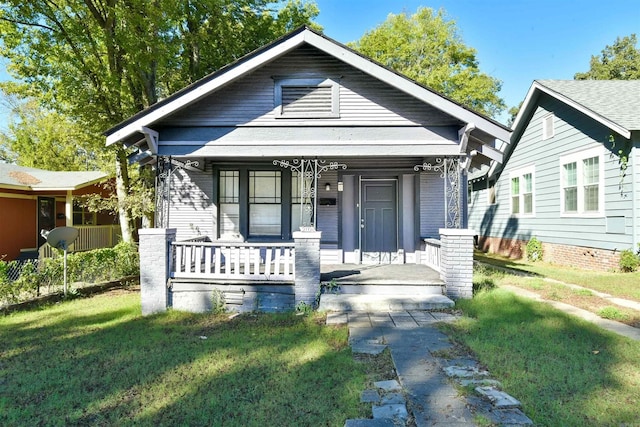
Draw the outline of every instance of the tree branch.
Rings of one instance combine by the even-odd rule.
[[[27,22],[11,19],[4,16],[0,16],[0,20],[2,21],[9,22],[14,24],[32,27],[36,27],[44,29],[55,33],[55,29],[46,25],[32,22]]]

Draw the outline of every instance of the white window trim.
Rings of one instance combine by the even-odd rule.
[[[526,218],[530,218],[535,217],[536,211],[536,197],[535,184],[536,180],[535,171],[535,165],[529,165],[531,166],[524,167],[511,171],[509,175],[509,212],[511,217]],[[523,183],[522,177],[527,174],[531,174],[532,188],[532,213],[524,213],[524,201],[522,189],[523,188],[522,181]],[[519,209],[519,213],[513,213],[513,196],[511,188],[511,182],[513,178],[520,178]]]
[[[560,178],[559,182],[560,204],[560,213],[561,217],[604,217],[604,186],[605,188],[604,152],[603,147],[600,146],[589,149],[561,156],[559,162],[559,170]],[[599,172],[598,191],[598,211],[586,212],[584,210],[583,160],[593,157],[598,157]],[[563,187],[564,183],[564,164],[576,162],[577,176],[577,200],[578,208],[577,212],[565,212]]]
[[[555,135],[555,117],[554,113],[549,113],[542,117],[542,140],[547,140],[553,138]]]
[[[274,89],[275,117],[278,119],[287,119],[306,118],[310,119],[317,118],[340,118],[339,101],[339,83],[337,79],[320,77],[307,77],[303,78],[287,77],[274,77]],[[283,112],[282,97],[282,86],[306,86],[331,87],[331,112],[327,113],[319,113],[315,112],[307,113],[287,113]]]

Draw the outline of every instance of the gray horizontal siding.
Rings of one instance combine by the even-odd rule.
[[[183,126],[230,126],[241,125],[274,126],[298,122],[313,126],[354,125],[447,125],[456,123],[456,120],[392,87],[382,83],[377,80],[314,48],[308,47],[301,47],[289,53],[258,70],[206,97],[184,112],[178,112],[165,120],[165,124]],[[316,120],[302,119],[276,119],[274,107],[274,78],[278,76],[294,77],[299,76],[319,76],[336,78],[340,83],[340,118]]]
[[[610,154],[610,148],[605,144],[611,131],[571,108],[548,97],[543,97],[500,176],[497,185],[497,205],[487,208],[485,190],[473,195],[469,213],[469,224],[483,235],[526,240],[534,236],[545,242],[617,250],[628,248],[632,243],[632,204],[631,183],[628,176],[624,185],[620,186],[620,171],[617,157]],[[600,217],[561,216],[560,157],[570,153],[603,146],[607,147],[603,155],[605,179],[604,215]],[[535,217],[510,216],[510,172],[534,165]],[[555,134],[553,138],[542,141],[541,119],[551,111],[555,113]],[[607,233],[607,217],[625,217],[625,234]]]
[[[317,229],[322,232],[321,238],[321,242],[333,243],[338,242],[338,204],[333,205],[323,206],[319,204],[321,198],[332,198],[337,200],[338,196],[337,184],[338,180],[338,176],[337,171],[327,171],[322,174],[318,181],[318,201],[317,224]],[[331,191],[327,192],[325,188],[328,182],[331,187]]]
[[[445,220],[444,209],[444,183],[439,173],[428,173],[424,172],[420,174],[420,237],[432,237],[439,238],[439,229],[444,227]]]
[[[171,184],[169,223],[169,228],[176,228],[176,240],[183,240],[201,236],[207,236],[213,239],[216,235],[216,225],[215,221],[217,209],[213,200],[213,180],[210,166],[203,172],[199,172],[180,170],[174,173]]]

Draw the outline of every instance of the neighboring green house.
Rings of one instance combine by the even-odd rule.
[[[543,80],[534,81],[515,120],[510,144],[505,151],[504,164],[494,164],[482,174],[470,175],[469,208],[469,228],[478,231],[478,244],[483,249],[511,256],[521,256],[527,242],[534,236],[544,244],[544,260],[583,268],[607,270],[617,268],[620,250],[637,249],[640,238],[640,81],[572,81]]]

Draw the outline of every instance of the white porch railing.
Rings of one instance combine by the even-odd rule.
[[[171,242],[172,254],[171,278],[191,278],[221,280],[276,281],[294,282],[294,266],[295,262],[294,243],[253,243],[231,242],[207,242],[190,240],[190,241]]]
[[[68,252],[77,252],[109,247],[115,246],[121,239],[121,229],[119,225],[104,225],[100,226],[73,226],[79,230],[79,236],[70,247]],[[54,256],[54,249],[49,245],[45,243],[40,249],[40,258],[50,258]]]
[[[422,264],[426,265],[431,268],[439,272],[441,271],[440,256],[441,258],[441,243],[439,239],[429,238],[424,239],[425,246],[422,255]]]

